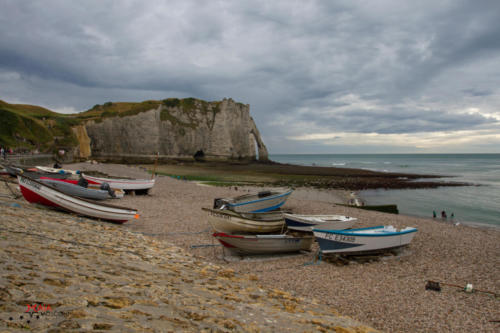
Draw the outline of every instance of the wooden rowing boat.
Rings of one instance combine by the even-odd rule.
[[[246,254],[277,254],[282,253],[297,252],[302,250],[309,251],[311,247],[314,237],[312,236],[295,236],[283,234],[267,235],[235,235],[217,232],[213,234],[224,247],[239,253]]]
[[[282,211],[277,211],[261,213],[239,213],[228,210],[201,208],[208,214],[208,221],[215,231],[229,233],[269,233],[283,230],[285,225]]]

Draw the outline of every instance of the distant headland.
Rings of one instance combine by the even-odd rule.
[[[38,106],[18,104],[10,104],[0,100],[0,146],[10,148],[18,152],[56,153],[61,150],[66,151],[65,158],[75,160],[91,158],[106,161],[133,163],[148,163],[158,159],[163,162],[168,160],[249,161],[268,161],[267,149],[250,114],[249,105],[238,103],[229,98],[221,101],[209,102],[193,98],[178,99],[170,98],[162,100],[152,100],[141,102],[107,102],[77,114],[61,114]]]

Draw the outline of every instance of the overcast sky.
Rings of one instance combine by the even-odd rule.
[[[0,0],[0,99],[13,103],[35,104],[63,113],[79,112],[109,101],[139,101],[172,97],[192,97],[213,101],[228,97],[251,106],[250,110],[270,153],[329,153],[500,152],[500,1],[423,1],[268,1],[87,1],[34,1]]]

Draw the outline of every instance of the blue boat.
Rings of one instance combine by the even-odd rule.
[[[271,211],[280,208],[286,201],[293,191],[294,190],[288,190],[284,191],[262,191],[255,194],[248,194],[232,198],[220,198],[214,200],[214,209],[228,209],[240,213],[255,213]]]
[[[313,232],[318,242],[321,252],[325,254],[357,254],[378,252],[401,247],[408,245],[416,234],[417,229],[412,227],[408,227],[399,230],[392,226],[378,226],[374,227],[346,230],[331,230],[313,229]]]

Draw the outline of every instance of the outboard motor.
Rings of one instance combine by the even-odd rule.
[[[266,197],[271,195],[271,191],[267,190],[259,192],[258,191],[258,196],[259,198]]]
[[[224,209],[226,202],[223,198],[215,198],[214,201],[213,209]]]
[[[111,188],[109,184],[105,182],[104,182],[100,185],[100,189],[103,190],[107,191],[110,196],[114,198],[115,197],[115,193]]]
[[[80,177],[77,184],[78,185],[85,188],[88,188],[88,182],[85,178],[81,177]]]

